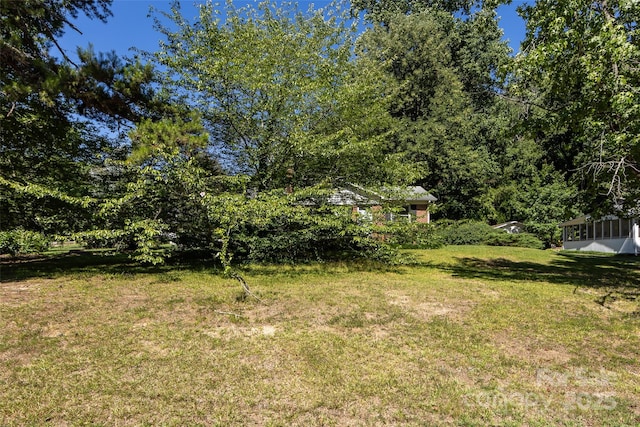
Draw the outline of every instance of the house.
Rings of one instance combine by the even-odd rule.
[[[510,221],[505,223],[494,225],[493,228],[499,230],[503,230],[510,234],[516,234],[524,232],[525,228],[524,224],[522,222],[516,221]]]
[[[389,212],[384,214],[385,220],[392,221],[400,219],[422,223],[430,223],[430,207],[437,199],[421,186],[413,186],[402,189],[392,189],[384,192],[389,194],[385,195],[352,184],[348,184],[338,189],[329,197],[329,203],[336,205],[352,206],[353,213],[372,220],[376,211],[382,211],[382,205],[391,205],[397,207],[398,212]]]
[[[621,254],[633,254],[638,255],[640,251],[640,219],[636,218],[628,219],[610,215],[594,220],[589,215],[584,215],[559,224],[563,231],[563,249],[571,250],[590,251]]]

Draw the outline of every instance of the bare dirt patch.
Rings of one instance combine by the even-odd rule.
[[[408,295],[395,291],[391,291],[386,293],[389,305],[397,306],[409,312],[413,315],[422,320],[429,320],[436,317],[445,317],[449,319],[458,321],[462,320],[469,311],[475,306],[475,302],[462,299],[455,300],[451,299],[419,301]]]
[[[570,361],[573,356],[565,347],[557,343],[551,344],[541,342],[534,338],[528,339],[522,336],[517,337],[510,335],[505,331],[495,335],[492,340],[495,346],[501,350],[509,357],[523,360],[535,365],[560,364],[564,364]]]
[[[232,339],[240,337],[250,337],[259,336],[272,337],[277,333],[277,329],[274,325],[251,326],[241,326],[231,324],[233,325],[220,326],[203,331],[203,334],[212,338],[221,339]]]
[[[19,282],[0,282],[0,304],[11,305],[20,305],[29,302],[32,298],[33,294],[39,291],[39,289],[45,284],[40,281],[21,281]]]
[[[71,331],[70,325],[66,325],[59,323],[52,323],[43,328],[42,332],[42,336],[46,338],[54,338],[63,337],[69,335]]]

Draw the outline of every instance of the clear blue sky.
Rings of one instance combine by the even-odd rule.
[[[120,55],[132,56],[131,47],[135,47],[141,50],[150,51],[156,51],[161,35],[153,29],[153,20],[149,13],[150,6],[160,10],[169,10],[171,3],[167,0],[114,0],[112,7],[113,16],[105,23],[80,16],[75,24],[84,34],[79,34],[70,28],[59,42],[71,58],[75,58],[76,46],[85,47],[92,43],[96,52],[106,52],[114,50]],[[512,4],[507,6],[501,6],[498,12],[501,17],[500,24],[505,33],[505,39],[509,41],[514,53],[518,52],[520,43],[524,36],[524,22],[515,12],[516,7],[521,4],[524,0],[514,0]],[[203,3],[203,1],[186,0],[182,2],[183,16],[190,18],[195,17],[198,12],[193,3]],[[301,0],[297,2],[304,11],[311,4],[320,7],[329,2],[326,0]],[[253,0],[238,0],[236,4],[241,5],[255,2]]]

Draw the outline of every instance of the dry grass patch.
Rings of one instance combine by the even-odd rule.
[[[296,267],[249,267],[243,273],[262,301],[237,302],[237,282],[219,277],[216,272],[189,268],[146,271],[120,264],[98,268],[88,265],[62,273],[50,265],[34,272],[18,271],[17,280],[0,282],[5,294],[0,304],[0,424],[5,425],[333,425],[637,425],[640,421],[636,400],[640,384],[640,318],[630,310],[596,302],[604,290],[566,274],[567,263],[577,265],[580,274],[619,274],[624,282],[631,277],[616,259],[574,259],[543,251],[469,247],[416,252],[421,264],[398,268],[356,264],[326,264]]]
[[[428,301],[417,301],[410,296],[397,291],[391,291],[387,293],[389,300],[389,304],[397,306],[420,319],[425,321],[435,317],[446,317],[452,320],[462,320],[467,312],[473,308],[476,302],[469,300],[459,300],[451,299],[445,300],[432,298]]]
[[[0,304],[5,305],[19,305],[28,302],[32,294],[37,291],[42,285],[42,281],[30,281],[26,282],[0,282]]]

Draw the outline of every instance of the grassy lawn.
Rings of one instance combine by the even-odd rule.
[[[297,267],[251,266],[242,273],[261,300],[238,301],[239,284],[205,267],[167,267],[148,269],[134,266],[117,257],[81,255],[11,262],[3,260],[0,285],[0,425],[382,425],[555,425],[632,426],[640,423],[640,260],[635,258],[478,246],[411,252],[418,261],[413,266],[385,267],[368,264],[317,264]]]

